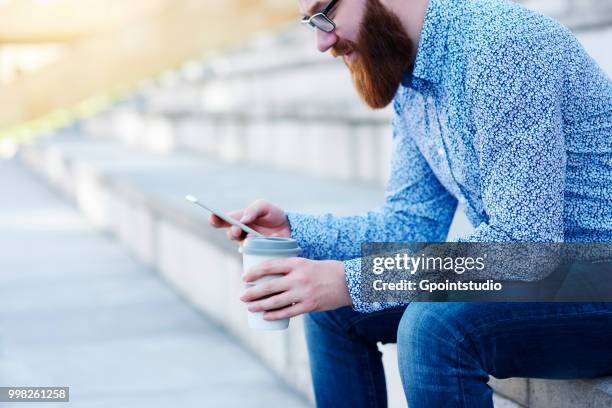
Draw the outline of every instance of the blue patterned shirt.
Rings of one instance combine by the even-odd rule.
[[[577,242],[612,242],[612,81],[587,54],[569,30],[553,20],[510,2],[499,0],[430,0],[423,27],[413,72],[406,75],[394,99],[392,167],[383,206],[366,214],[355,216],[288,214],[293,236],[311,259],[335,259],[345,261],[346,280],[355,310],[369,312],[389,306],[360,300],[360,245],[364,242],[445,242],[457,203],[464,211],[476,230],[458,240],[472,242]]]

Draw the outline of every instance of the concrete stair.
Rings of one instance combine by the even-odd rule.
[[[53,137],[27,149],[20,155],[23,162],[72,200],[94,225],[113,234],[142,262],[158,271],[166,281],[202,312],[223,326],[292,386],[311,397],[309,372],[301,319],[294,319],[287,333],[255,333],[247,328],[244,307],[236,300],[242,289],[240,259],[235,246],[227,241],[223,234],[208,227],[204,213],[183,201],[184,194],[191,193],[207,199],[212,205],[222,208],[240,208],[257,196],[265,197],[287,209],[311,212],[331,211],[341,214],[359,213],[380,203],[382,192],[379,187],[339,182],[278,172],[245,165],[241,166],[184,152],[162,154],[134,150],[112,142],[85,140],[76,129]],[[492,380],[491,384],[496,391],[496,407],[609,407],[612,402],[612,378],[593,381],[551,381],[519,379]],[[389,385],[390,407],[406,406],[397,371],[395,346],[382,346]],[[463,228],[455,223],[452,234],[459,234]]]
[[[102,138],[109,138],[134,147],[159,152],[189,150],[220,158],[229,162],[251,163],[281,170],[336,179],[382,184],[387,180],[390,143],[390,111],[373,112],[365,108],[358,100],[346,69],[342,63],[313,52],[311,33],[295,33],[291,31],[280,38],[264,36],[248,46],[208,60],[199,67],[193,67],[178,75],[166,77],[159,86],[147,86],[132,98],[85,124],[86,134]],[[296,145],[303,146],[298,155],[294,149]],[[361,159],[358,167],[352,157]]]
[[[360,212],[374,206],[383,195],[380,189],[281,173],[247,166],[237,166],[187,153],[158,154],[133,150],[117,144],[101,141],[83,140],[79,132],[66,132],[29,148],[20,155],[23,161],[74,202],[93,224],[111,233],[127,246],[138,259],[159,271],[162,276],[200,310],[230,331],[292,385],[305,393],[310,393],[308,364],[300,318],[295,319],[287,333],[254,332],[247,328],[246,313],[238,297],[244,287],[239,278],[242,270],[237,247],[228,241],[222,232],[212,230],[206,223],[207,214],[185,201],[184,194],[191,193],[220,208],[240,208],[258,195],[266,197],[282,206],[293,210],[319,212],[329,209],[342,213]]]

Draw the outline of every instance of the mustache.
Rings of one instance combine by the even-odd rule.
[[[348,53],[356,50],[356,44],[351,41],[345,40],[340,40],[332,47],[331,51],[331,55],[335,58],[340,57]]]

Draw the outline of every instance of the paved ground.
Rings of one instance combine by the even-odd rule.
[[[300,407],[308,405],[282,384],[252,356],[205,318],[193,310],[161,282],[153,272],[142,267],[110,238],[94,231],[78,213],[14,162],[0,161],[0,386],[71,386],[71,403],[56,406],[85,407],[244,407],[247,400],[249,407]],[[44,403],[39,406],[51,408],[54,404]]]

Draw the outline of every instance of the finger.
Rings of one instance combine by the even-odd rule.
[[[269,297],[265,299],[253,302],[248,305],[248,310],[252,312],[273,311],[282,309],[291,306],[296,303],[300,300],[298,296],[295,291],[285,291],[287,292],[280,293],[274,296]]]
[[[242,236],[238,237],[235,237],[231,229],[227,229],[226,234],[227,238],[233,241],[240,241],[240,243],[243,239],[243,237]]]
[[[225,228],[230,226],[230,224],[226,222],[217,216],[213,214],[211,214],[208,219],[210,225],[216,228]]]
[[[264,312],[263,316],[264,320],[279,320],[294,317],[302,314],[308,312],[303,302],[299,302],[292,305],[279,310],[269,311]]]
[[[244,239],[245,235],[246,235],[242,229],[236,226],[231,226],[228,232],[230,239],[235,240],[240,240]]]
[[[265,262],[252,268],[246,272],[243,276],[243,280],[246,282],[251,282],[261,278],[265,276],[272,275],[286,274],[290,272],[293,268],[293,264],[290,258],[278,260]]]
[[[231,226],[231,224],[230,224],[214,214],[210,214],[209,218],[208,218],[210,226],[211,225],[217,228],[226,228]],[[243,214],[243,210],[236,210],[228,213],[228,215],[232,218],[236,219],[240,219],[241,218]]]
[[[268,211],[269,204],[264,201],[258,200],[244,210],[244,212],[240,218],[240,222],[247,224],[251,223],[264,216],[267,215]]]
[[[249,302],[259,300],[264,297],[274,295],[283,292],[287,291],[289,288],[289,284],[286,279],[285,279],[281,278],[271,280],[267,282],[252,286],[245,290],[245,292],[240,296],[240,300],[244,302]]]

